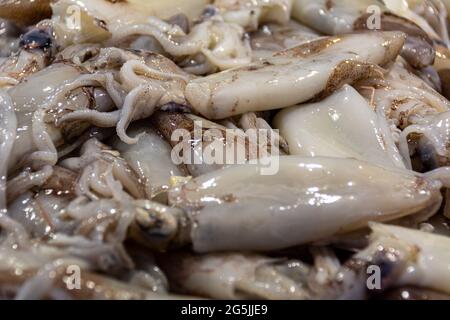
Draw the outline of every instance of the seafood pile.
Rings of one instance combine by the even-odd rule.
[[[450,299],[450,0],[88,0],[0,0],[0,299]],[[233,162],[186,161],[187,155],[202,160],[212,148]],[[264,174],[268,163],[276,163],[276,169]],[[241,147],[240,162],[234,151]]]

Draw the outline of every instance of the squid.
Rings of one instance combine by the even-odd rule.
[[[119,151],[121,155],[138,175],[140,180],[145,184],[145,196],[149,199],[157,199],[164,202],[165,197],[164,194],[169,190],[172,177],[186,176],[185,168],[174,164],[171,157],[171,153],[172,149],[169,143],[162,137],[160,133],[149,126],[142,125],[131,128],[131,133],[137,135],[141,134],[138,143],[133,145],[129,145],[116,138],[111,145],[114,148]]]
[[[382,167],[357,160],[319,157],[311,158],[304,158],[296,156],[279,157],[279,170],[273,174],[261,174],[264,165],[236,165],[201,176],[174,187],[169,194],[169,204],[183,210],[184,222],[184,231],[173,230],[170,237],[180,242],[188,241],[196,252],[228,251],[233,250],[270,251],[328,239],[334,235],[346,233],[366,227],[368,221],[391,221],[414,215],[423,222],[439,209],[442,200],[440,188],[447,183],[445,176],[439,176],[442,172],[430,173],[425,175],[402,169]],[[183,240],[176,235],[183,235]]]
[[[199,255],[187,253],[170,253],[165,256],[159,255],[158,260],[173,285],[176,292],[191,294],[217,299],[255,299],[288,300],[333,299],[359,299],[363,297],[365,292],[364,287],[365,283],[362,272],[357,273],[348,268],[343,267],[330,249],[317,247],[313,249],[314,253],[314,265],[309,265],[297,259],[271,258],[255,254],[233,253],[215,253]]]
[[[399,146],[402,153],[407,161],[408,167],[413,167],[409,156],[415,152],[414,151],[418,152],[423,166],[427,169],[434,169],[445,166],[449,163],[450,155],[449,145],[450,137],[450,111],[446,111],[433,116],[425,117],[423,120],[416,124],[408,126],[405,130],[403,130],[400,136]],[[417,146],[410,149],[410,145],[413,141],[417,143]]]
[[[290,154],[315,157],[320,156],[350,158],[354,158],[378,164],[382,166],[392,166],[400,168],[406,168],[403,160],[392,137],[388,124],[383,116],[379,116],[356,90],[347,85],[322,101],[316,103],[300,105],[282,110],[274,120],[275,127],[280,129],[280,134],[288,141]]]
[[[353,263],[365,266],[372,265],[381,267],[381,282],[382,290],[392,287],[403,286],[414,286],[422,288],[434,290],[448,295],[450,293],[449,274],[449,252],[448,248],[450,244],[449,238],[447,237],[410,229],[396,226],[373,223],[371,225],[372,233],[369,246],[365,249],[352,257]]]
[[[60,46],[65,47],[72,44],[77,44],[99,42],[106,43],[110,46],[119,46],[124,41],[131,37],[140,36],[148,36],[154,38],[166,54],[184,61],[185,67],[194,73],[213,72],[247,64],[251,61],[251,49],[242,27],[236,24],[224,22],[220,15],[210,17],[192,26],[192,30],[188,34],[178,25],[162,20],[169,17],[163,14],[171,11],[175,14],[180,13],[180,8],[191,7],[191,12],[198,12],[194,9],[205,5],[208,1],[198,0],[194,3],[186,5],[184,1],[174,0],[178,4],[173,8],[168,4],[160,4],[156,1],[146,4],[145,0],[127,4],[117,3],[101,0],[80,2],[72,0],[60,1],[53,6],[54,14],[51,22]],[[79,26],[67,26],[66,20],[71,19],[74,13],[78,14],[78,20]],[[124,11],[118,18],[117,13],[121,7]],[[157,8],[163,8],[160,13]]]
[[[449,110],[450,103],[446,99],[421,79],[408,70],[402,61],[398,61],[391,69],[384,79],[371,79],[367,81],[361,81],[356,86],[361,93],[365,96],[376,109],[383,110],[388,120],[392,121],[395,126],[402,130],[408,126],[417,122],[425,116],[438,114]]]
[[[26,166],[31,166],[38,169],[46,165],[55,165],[58,159],[57,146],[61,146],[80,136],[89,127],[85,125],[68,125],[57,128],[56,120],[66,112],[93,107],[98,102],[103,101],[105,109],[111,108],[111,100],[99,100],[95,98],[101,96],[101,91],[83,88],[83,83],[71,87],[71,83],[84,74],[83,70],[72,65],[62,63],[53,65],[38,72],[27,78],[27,80],[11,88],[8,92],[11,97],[17,118],[18,133],[14,143],[14,148],[9,155],[10,159],[8,170],[12,172]],[[52,112],[51,107],[55,107]]]
[[[384,79],[373,79],[361,82],[356,85],[359,91],[373,106],[381,117],[385,117],[390,126],[394,141],[397,143],[407,167],[412,168],[411,157],[416,149],[421,157],[421,166],[432,169],[446,164],[446,149],[445,145],[447,140],[445,123],[445,119],[450,107],[448,100],[441,95],[425,82],[407,69],[403,63],[398,61]]]
[[[44,217],[43,221],[46,232],[57,233],[65,232],[75,236],[81,236],[92,241],[102,241],[115,244],[120,247],[125,239],[131,238],[152,248],[166,247],[166,241],[173,240],[168,236],[161,237],[162,234],[170,235],[182,220],[180,211],[176,208],[172,208],[160,203],[146,199],[144,182],[128,163],[122,158],[118,152],[104,145],[94,138],[83,144],[80,157],[66,158],[56,167],[53,174],[40,189],[48,191],[34,196],[32,201],[25,201],[19,198],[12,207],[21,212],[35,213],[24,216]],[[161,228],[155,235],[151,229],[156,225],[163,225],[168,227],[164,232]],[[42,229],[42,225],[32,225],[31,234]],[[61,204],[57,206],[49,206],[52,202]],[[22,221],[25,226],[29,221]],[[35,219],[32,224],[39,220]]]
[[[82,63],[82,67],[95,73],[75,80],[72,85],[82,86],[95,85],[105,88],[114,103],[115,110],[98,108],[79,110],[67,114],[59,118],[59,125],[83,121],[104,128],[115,127],[118,135],[123,142],[130,144],[136,144],[140,137],[131,137],[125,132],[131,122],[149,117],[159,108],[169,105],[176,105],[187,106],[187,102],[184,93],[185,87],[191,77],[170,60],[159,54],[146,52],[138,52],[134,53],[116,48],[107,48],[98,51],[96,56]],[[87,50],[91,53],[96,50]],[[103,70],[101,73],[95,70]]]
[[[276,135],[271,134],[272,130],[268,125],[264,127],[263,125],[251,127],[250,125],[242,129],[237,127],[229,128],[190,114],[159,112],[152,117],[152,122],[173,148],[171,152],[172,159],[185,165],[190,175],[195,177],[218,170],[228,165],[243,164],[250,160],[256,161],[271,155],[280,155],[280,142]]]
[[[379,77],[383,75],[383,70],[377,66],[385,66],[394,60],[402,47],[406,36],[400,32],[384,32],[382,33],[366,33],[324,38],[309,42],[293,48],[277,53],[269,58],[258,61],[244,67],[232,69],[205,77],[191,80],[186,86],[185,95],[193,109],[209,119],[222,119],[247,112],[260,111],[283,108],[329,95],[344,84],[371,77]],[[352,51],[347,50],[352,47]]]
[[[6,19],[14,22],[21,25],[28,26],[36,23],[44,19],[51,17],[52,13],[51,6],[50,7],[51,0],[18,1],[16,0],[11,1],[7,0],[2,0],[0,3],[0,18]]]
[[[313,30],[294,21],[290,21],[288,24],[284,25],[270,24],[265,26],[259,30],[250,34],[253,57],[254,59],[268,58],[278,51],[282,51],[301,44],[321,37],[318,33]]]
[[[262,25],[269,23],[275,23],[281,25],[286,25],[290,20],[292,5],[292,0],[259,0],[255,1],[251,0],[216,0],[213,4],[219,11],[227,22],[235,23],[242,26],[248,31],[256,31]]]
[[[450,87],[449,83],[450,77],[450,52],[446,47],[436,45],[436,58],[433,67],[437,72],[441,83],[441,89],[442,95],[446,97],[447,99],[450,98]]]
[[[382,1],[374,0],[337,0],[331,2],[324,0],[317,1],[305,0],[295,0],[293,8],[293,17],[308,26],[328,35],[334,35],[375,28],[380,28],[384,31],[392,31],[396,30],[405,32],[408,36],[402,51],[402,55],[410,64],[416,68],[423,68],[433,64],[435,53],[432,38],[413,21],[394,14],[389,10],[389,6],[385,6]],[[376,26],[367,25],[371,17],[377,14],[380,14],[380,26]],[[392,1],[385,1],[392,5],[405,2],[394,0]],[[367,11],[372,8],[376,8],[380,12],[374,11]]]
[[[0,36],[0,60],[5,59],[15,52],[19,49],[19,45],[20,39],[19,39],[22,29],[16,25],[8,21],[4,21],[0,19],[0,32],[2,33]]]
[[[49,65],[55,55],[54,40],[51,29],[45,26],[39,27],[33,28],[21,36],[18,45],[18,51],[13,53],[7,58],[0,60],[0,88],[7,88],[15,85],[27,77],[43,69]]]
[[[429,37],[433,39],[441,42],[448,46],[450,45],[449,36],[449,32],[447,24],[448,15],[447,14],[447,10],[442,0],[423,0],[425,1],[411,0],[400,1],[392,0],[383,0],[388,9],[393,13],[412,21],[428,34]]]
[[[0,278],[2,285],[0,292],[0,298],[7,299],[29,300],[34,299],[58,299],[62,300],[85,299],[112,300],[133,300],[184,299],[188,297],[168,294],[162,290],[153,290],[131,280],[126,281],[102,275],[91,262],[50,246],[42,245],[41,247],[28,250],[15,250],[2,248],[0,252]],[[70,290],[72,284],[67,276],[67,271],[78,267],[81,276],[78,290]]]

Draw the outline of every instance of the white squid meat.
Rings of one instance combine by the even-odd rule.
[[[193,221],[191,239],[195,252],[205,252],[227,250],[274,250],[326,239],[330,236],[364,228],[368,221],[389,221],[424,212],[429,216],[436,212],[442,201],[440,190],[443,183],[411,171],[381,167],[353,159],[323,158],[304,158],[296,156],[286,156],[279,159],[279,171],[274,175],[261,175],[259,165],[243,165],[229,167],[194,179],[172,190],[169,198],[170,203],[191,213]]]
[[[344,34],[359,30],[363,30],[392,31],[396,30],[405,32],[408,36],[402,51],[402,54],[413,67],[422,68],[430,65],[434,62],[435,51],[433,45],[432,38],[411,20],[394,14],[380,0],[335,0],[331,1],[323,0],[295,0],[293,8],[293,17],[306,25],[311,27],[328,35],[335,35]],[[397,4],[405,0],[393,0],[392,2]]]
[[[355,255],[352,259],[356,261],[363,261],[370,265],[379,265],[382,269],[384,264],[385,268],[382,279],[383,289],[389,286],[398,286],[411,285],[431,289],[448,294],[450,293],[450,282],[448,282],[450,269],[450,257],[449,253],[450,241],[448,237],[433,234],[391,225],[375,224],[371,224],[372,232],[371,238],[369,247]]]
[[[275,127],[280,129],[280,134],[286,139],[289,146],[290,154],[304,156],[318,156],[348,158],[354,158],[378,164],[384,166],[392,166],[400,168],[405,168],[403,161],[392,138],[388,125],[384,118],[378,116],[367,102],[355,89],[347,85],[329,97],[320,102],[296,106],[282,110],[274,120]]]
[[[191,80],[186,87],[186,97],[194,109],[209,119],[221,119],[246,112],[267,110],[288,107],[322,95],[328,95],[346,83],[352,83],[358,80],[383,74],[375,65],[385,66],[396,57],[404,42],[404,34],[400,32],[384,32],[382,33],[366,33],[319,39],[276,54],[272,57],[251,64],[245,67],[229,70],[202,78]],[[352,48],[351,53],[347,48]]]
[[[290,19],[292,7],[292,0],[229,0],[215,0],[213,4],[220,12],[224,18],[225,21],[238,24],[243,27],[248,31],[256,31],[261,25],[269,23],[274,23],[282,25],[286,25]]]

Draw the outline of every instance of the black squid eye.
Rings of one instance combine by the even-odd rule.
[[[36,49],[40,49],[44,50],[49,48],[52,46],[53,38],[50,31],[46,29],[32,29],[26,33],[22,36],[20,42],[20,46],[24,48],[29,50]]]

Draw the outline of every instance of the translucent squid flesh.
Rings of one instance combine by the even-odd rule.
[[[141,180],[146,186],[146,195],[150,200],[169,190],[171,177],[176,176],[185,176],[183,168],[174,164],[171,157],[172,147],[160,134],[150,127],[138,126],[130,130],[130,133],[134,135],[140,135],[139,142],[133,145],[128,145],[117,139],[111,145],[120,152],[122,156],[139,176]]]
[[[44,19],[51,17],[52,11],[50,5],[51,0],[44,0],[24,1],[16,0],[10,1],[6,0],[0,2],[0,18],[8,19],[22,25],[28,26],[29,25],[34,24]]]
[[[364,275],[342,266],[331,250],[324,248],[313,248],[314,254],[314,265],[309,265],[297,259],[277,258],[271,258],[256,254],[236,253],[215,253],[199,255],[182,252],[163,255],[158,255],[157,260],[173,285],[176,292],[191,294],[218,299],[269,299],[273,300],[288,299],[304,300],[309,299],[356,299],[364,297]]]
[[[213,4],[223,16],[225,21],[235,23],[242,26],[248,31],[253,31],[257,30],[259,26],[269,23],[274,23],[284,25],[288,23],[290,19],[292,6],[292,0],[242,0],[216,0]]]
[[[350,158],[354,158],[378,164],[384,166],[393,166],[401,168],[406,168],[393,139],[387,123],[383,117],[379,117],[364,98],[352,87],[347,85],[322,101],[311,104],[306,104],[284,109],[274,119],[275,127],[280,129],[280,134],[288,141],[290,154],[305,156],[320,156]]]
[[[373,231],[371,236],[370,245],[364,250],[356,254],[352,259],[357,263],[362,261],[367,265],[373,265],[378,266],[382,269],[381,274],[383,275],[381,281],[382,289],[384,290],[390,287],[405,286],[413,286],[431,289],[442,293],[449,294],[450,290],[449,276],[450,264],[449,248],[450,244],[448,237],[433,234],[391,225],[374,224],[370,224]]]
[[[435,54],[435,50],[430,36],[412,21],[394,14],[380,1],[374,0],[339,0],[330,2],[325,0],[316,1],[312,0],[294,0],[293,17],[305,24],[328,35],[334,35],[348,33],[357,30],[363,30],[372,29],[387,31],[396,30],[405,32],[408,36],[402,52],[403,57],[412,65],[417,68],[422,68],[433,64]],[[370,18],[374,16],[374,12],[380,16],[380,25],[371,26],[366,24],[375,21]],[[399,3],[404,1],[393,0],[394,3]],[[377,11],[369,10],[376,7]]]
[[[191,213],[192,224],[191,239],[194,249],[199,252],[230,250],[273,250],[326,239],[335,234],[339,234],[366,227],[369,220],[388,221],[423,212],[430,216],[439,208],[442,198],[440,192],[442,183],[410,171],[384,168],[353,159],[321,158],[304,158],[296,156],[280,157],[280,170],[274,175],[260,175],[261,166],[255,165],[232,166],[194,179],[175,189],[170,193],[169,199],[171,203]]]
[[[299,46],[276,54],[272,57],[251,64],[245,67],[229,70],[202,78],[191,80],[186,87],[186,97],[194,109],[209,119],[220,119],[252,111],[260,111],[291,106],[315,98],[328,95],[346,83],[352,83],[358,80],[383,74],[376,65],[384,66],[395,59],[404,42],[404,34],[400,32],[384,32],[382,33],[366,33],[326,38],[309,42]],[[347,50],[351,47],[352,51]]]
[[[244,130],[239,130],[227,131],[226,127],[194,115],[170,112],[159,112],[152,117],[152,122],[165,138],[173,147],[171,154],[180,164],[185,165],[191,176],[197,176],[215,171],[229,165],[246,163],[247,161],[267,157],[270,153],[279,155],[280,152],[278,148],[279,144],[275,136],[269,134],[269,130],[248,132]],[[266,133],[269,135],[262,135]]]

